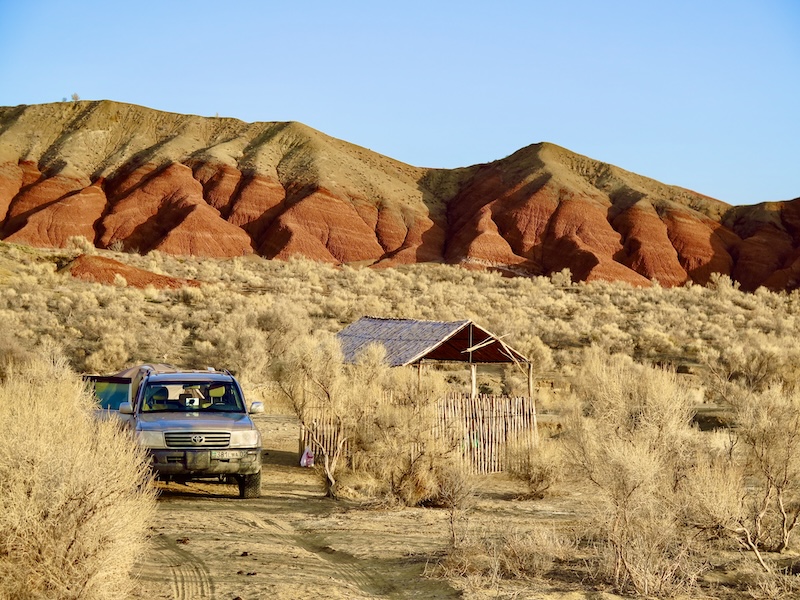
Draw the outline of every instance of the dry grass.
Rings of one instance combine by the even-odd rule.
[[[149,470],[142,454],[113,421],[98,421],[92,414],[93,404],[80,379],[70,371],[64,358],[50,350],[35,355],[10,373],[0,385],[0,514],[0,597],[17,599],[58,598],[106,599],[124,597],[131,586],[130,569],[144,548],[146,528],[154,505],[154,495],[149,485]]]
[[[499,522],[485,524],[460,545],[450,551],[440,565],[443,575],[452,578],[460,578],[470,581],[472,586],[492,589],[497,587],[501,579],[538,579],[546,577],[552,572],[557,562],[568,558],[577,548],[577,540],[545,524],[535,524],[524,531],[506,528]]]
[[[780,410],[797,410],[791,398],[800,374],[795,346],[800,333],[800,293],[741,292],[720,276],[708,287],[634,289],[619,283],[572,284],[566,273],[550,278],[512,279],[440,265],[424,265],[379,271],[332,267],[303,260],[272,262],[256,259],[217,261],[167,257],[156,252],[141,256],[108,253],[135,266],[178,277],[204,280],[203,287],[183,290],[147,290],[81,283],[55,271],[73,251],[46,252],[0,243],[0,253],[7,272],[0,283],[0,314],[10,340],[0,350],[0,377],[14,378],[36,347],[53,338],[62,341],[68,362],[76,370],[114,371],[131,362],[156,360],[195,366],[217,365],[238,371],[250,399],[263,399],[274,405],[303,397],[302,376],[313,381],[315,401],[328,400],[339,407],[344,431],[357,440],[359,413],[351,407],[390,388],[404,401],[379,416],[376,431],[393,433],[359,440],[358,472],[345,473],[331,455],[330,474],[346,476],[364,495],[390,497],[401,503],[469,507],[469,482],[453,479],[444,448],[428,440],[423,398],[415,396],[413,380],[391,379],[374,355],[355,367],[343,366],[329,345],[319,341],[364,314],[444,320],[471,318],[537,358],[540,377],[554,383],[546,405],[565,422],[563,435],[573,440],[571,462],[594,486],[600,509],[591,543],[580,546],[599,585],[611,584],[628,593],[667,595],[692,589],[703,566],[697,559],[734,541],[709,534],[725,515],[752,521],[754,498],[742,482],[776,480],[765,459],[787,452],[796,456],[796,430],[768,430],[766,423],[793,424]],[[548,577],[559,564],[558,553],[578,542],[531,542],[527,533],[505,534],[507,546],[519,549],[513,561],[492,535],[469,533],[467,513],[454,511],[449,572],[484,578]],[[739,400],[737,418],[773,442],[767,456],[744,452],[746,437],[730,453],[689,425],[696,404]],[[537,497],[562,476],[545,443],[518,473]],[[781,546],[780,508],[764,522],[761,548],[767,553]],[[795,582],[774,570],[750,594],[771,597]],[[787,461],[782,492],[791,519],[799,477],[797,466]],[[523,382],[511,368],[486,382],[503,390],[518,390]],[[456,371],[440,372],[450,385],[464,380]],[[563,417],[570,402],[580,408],[569,425]],[[680,367],[686,374],[652,368],[653,364]],[[40,465],[36,478],[53,477]],[[293,393],[280,395],[279,382]],[[777,403],[772,416],[762,409]],[[774,485],[769,499],[780,496]],[[697,501],[687,502],[691,489]]]
[[[538,446],[514,446],[509,449],[509,456],[506,462],[509,466],[508,473],[526,484],[530,498],[537,499],[543,498],[548,491],[564,479],[566,468],[564,461],[564,450],[559,440],[548,437],[541,437]]]
[[[692,590],[705,567],[706,547],[697,540],[692,529],[683,524],[681,508],[686,504],[685,480],[690,477],[693,451],[702,444],[691,424],[692,394],[672,372],[635,365],[628,357],[609,356],[593,350],[586,353],[582,372],[575,385],[583,402],[582,412],[573,416],[566,438],[568,460],[577,473],[593,485],[596,492],[596,509],[593,521],[598,530],[597,559],[598,573],[620,591],[646,595],[668,596]]]

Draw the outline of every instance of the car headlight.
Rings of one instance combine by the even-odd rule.
[[[232,431],[230,439],[230,448],[250,448],[259,447],[261,444],[261,438],[259,430],[243,430],[241,431]]]
[[[166,448],[163,432],[157,431],[136,431],[135,438],[138,445],[146,448],[157,449],[161,449]]]

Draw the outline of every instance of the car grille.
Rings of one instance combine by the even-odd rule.
[[[165,437],[166,447],[204,447],[215,448],[228,447],[230,440],[230,432],[166,432]]]

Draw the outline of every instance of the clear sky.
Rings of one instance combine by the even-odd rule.
[[[299,121],[323,132],[417,166],[449,168],[498,160],[529,144],[545,141],[669,184],[680,185],[736,205],[800,197],[800,0],[553,0],[503,1],[372,0],[192,1],[0,0],[0,106],[54,102],[78,93],[80,99],[109,99],[172,112],[233,117],[246,121]]]

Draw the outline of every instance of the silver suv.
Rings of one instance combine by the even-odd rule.
[[[263,412],[263,404],[255,401],[248,410],[242,390],[233,375],[226,371],[206,370],[179,370],[172,367],[147,365],[125,373],[129,377],[94,378],[96,391],[102,402],[102,380],[114,379],[117,388],[125,387],[124,379],[130,380],[130,389],[118,393],[117,398],[128,397],[118,404],[119,416],[134,433],[136,441],[148,450],[152,458],[152,467],[160,479],[181,481],[207,479],[226,481],[233,479],[237,482],[240,498],[254,498],[260,495],[262,446],[260,434],[249,414]]]

